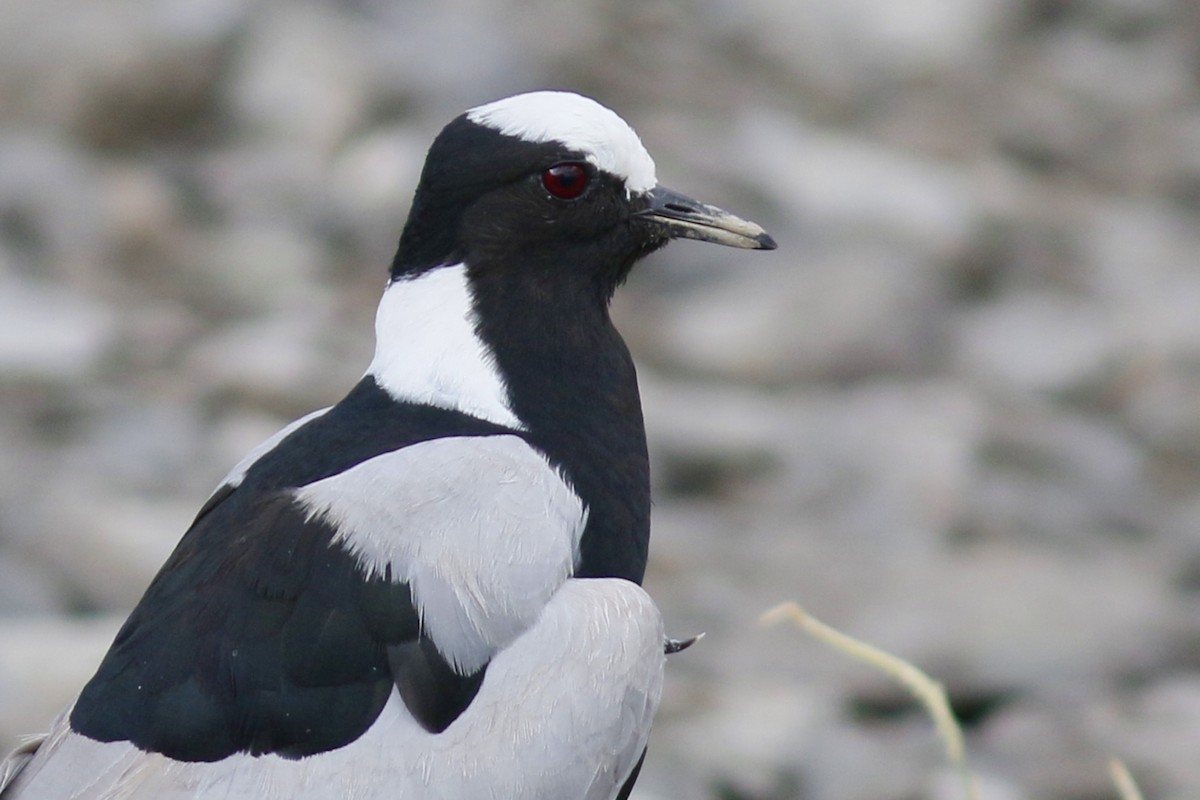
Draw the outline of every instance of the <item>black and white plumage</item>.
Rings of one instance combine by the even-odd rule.
[[[47,735],[0,762],[0,800],[382,798],[609,800],[629,795],[661,692],[666,638],[660,613],[639,585],[647,561],[650,499],[646,445],[633,362],[608,316],[608,301],[636,260],[680,236],[763,250],[775,245],[760,227],[657,186],[653,162],[630,127],[611,111],[578,95],[539,91],[467,111],[444,129],[431,147],[378,313],[376,354],[364,378],[340,403],[294,422],[239,463],[211,496],[118,635],[96,674]]]

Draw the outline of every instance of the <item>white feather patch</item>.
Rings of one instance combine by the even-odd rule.
[[[583,154],[587,161],[599,168],[623,179],[628,193],[645,193],[657,185],[655,164],[632,128],[616,113],[593,100],[573,93],[543,91],[517,95],[477,107],[467,112],[468,120],[493,128],[501,133],[535,143],[557,142]]]
[[[359,739],[339,749],[296,760],[238,755],[212,763],[183,763],[140,751],[126,743],[101,744],[69,731],[64,716],[3,800],[318,800],[420,798],[424,800],[522,800],[529,797],[562,800],[612,800],[642,753],[662,692],[664,631],[661,616],[649,597],[637,585],[618,579],[569,580],[554,596],[535,626],[495,658],[475,700],[443,734],[429,734],[412,719],[395,691],[375,724]]]
[[[550,597],[571,574],[586,516],[582,502],[544,458],[518,437],[505,436],[435,439],[378,456],[338,474],[297,489],[294,497],[310,514],[333,525],[343,546],[355,555],[369,574],[382,574],[389,565],[394,579],[409,582],[426,631],[443,655],[465,673],[476,670],[533,624]]]
[[[516,429],[525,427],[511,409],[507,388],[490,351],[476,333],[476,316],[464,264],[436,268],[413,278],[400,279],[389,284],[379,304],[376,321],[376,347],[374,357],[367,371],[391,396],[397,399],[457,410]]]

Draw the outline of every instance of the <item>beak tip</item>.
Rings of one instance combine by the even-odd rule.
[[[762,233],[755,237],[756,247],[755,249],[766,250],[773,250],[777,249],[777,243],[769,234],[764,231]]]

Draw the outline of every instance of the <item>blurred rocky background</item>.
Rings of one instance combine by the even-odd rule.
[[[524,89],[569,88],[596,96],[631,121],[657,159],[662,182],[763,222],[781,243],[777,253],[752,255],[680,242],[633,276],[613,311],[639,360],[654,460],[657,500],[649,584],[677,636],[708,631],[701,645],[671,659],[669,686],[638,792],[640,800],[901,800],[957,797],[929,724],[899,689],[788,628],[758,628],[760,611],[792,598],[825,620],[920,664],[945,682],[964,722],[986,800],[1112,799],[1104,762],[1123,756],[1152,799],[1200,797],[1200,6],[1189,0],[507,0],[328,0],[0,0],[0,748],[44,727],[88,678],[122,618],[228,466],[287,420],[337,399],[370,360],[373,310],[428,142],[461,109]]]

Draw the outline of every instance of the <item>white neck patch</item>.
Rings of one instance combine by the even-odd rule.
[[[558,142],[573,150],[583,153],[589,163],[624,180],[628,193],[643,193],[657,186],[655,164],[632,128],[613,111],[591,99],[573,93],[542,91],[517,95],[474,108],[467,112],[467,118],[472,122],[492,128],[504,134],[535,143]]]
[[[385,291],[377,310],[375,355],[367,371],[387,393],[397,400],[417,402],[459,411],[519,430],[525,427],[512,410],[507,389],[490,350],[476,333],[473,299],[467,281],[465,264],[435,268],[416,277],[392,281]]]

